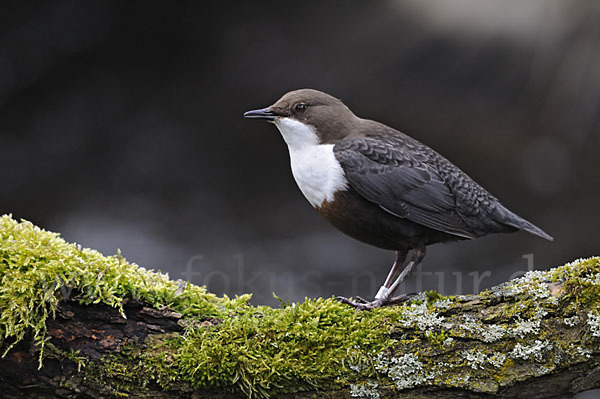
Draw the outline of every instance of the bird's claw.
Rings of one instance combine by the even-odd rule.
[[[392,305],[399,304],[409,300],[418,294],[416,293],[407,293],[409,294],[404,294],[394,297],[387,299],[386,304],[387,305]]]
[[[354,301],[348,298],[339,296],[335,298],[340,302],[351,306],[359,310],[371,310],[378,307],[382,306],[381,301],[377,300],[371,301],[373,302],[366,301],[362,298],[358,298],[357,297],[358,301]]]
[[[347,304],[359,310],[370,310],[381,307],[386,306],[396,305],[406,301],[416,295],[416,293],[410,293],[388,298],[378,299],[369,302],[362,298],[358,296],[356,302],[348,298],[339,296],[335,299],[342,303]]]

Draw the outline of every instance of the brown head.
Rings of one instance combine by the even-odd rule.
[[[273,122],[280,127],[278,121],[289,120],[299,122],[314,129],[320,144],[326,144],[335,143],[342,139],[352,132],[355,125],[360,119],[354,115],[350,109],[343,104],[341,100],[322,92],[311,89],[301,89],[286,93],[279,100],[269,107],[262,109],[249,111],[244,114],[245,118],[264,119]]]

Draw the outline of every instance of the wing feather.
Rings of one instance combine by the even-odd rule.
[[[398,137],[380,137],[378,138],[364,138],[345,141],[334,146],[334,152],[344,171],[350,186],[366,199],[376,204],[389,213],[401,218],[405,218],[426,227],[462,237],[473,238],[477,237],[459,212],[460,204],[455,192],[434,162],[417,147],[417,142],[404,140]]]

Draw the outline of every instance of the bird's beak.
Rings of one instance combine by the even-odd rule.
[[[275,120],[276,114],[271,111],[269,107],[266,108],[248,111],[244,113],[244,117],[246,118],[253,119],[265,119],[271,121]]]

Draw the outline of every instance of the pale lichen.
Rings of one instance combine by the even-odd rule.
[[[468,387],[471,379],[471,375],[467,373],[460,373],[462,374],[455,375],[450,379],[449,384],[450,386],[455,387]]]
[[[549,341],[545,340],[536,340],[530,345],[522,345],[521,343],[517,343],[509,354],[509,358],[510,357],[514,359],[529,360],[534,360],[537,362],[542,362],[545,354],[548,350],[552,349],[553,345]]]
[[[523,320],[520,315],[517,315],[517,319],[516,326],[512,330],[512,334],[517,337],[522,338],[529,334],[538,334],[539,332],[542,319],[549,313],[542,308],[536,307],[533,317]]]
[[[587,323],[593,336],[596,337],[600,337],[600,316],[598,313],[594,312],[588,312],[587,317],[588,315],[588,318]]]
[[[581,281],[591,284],[598,285],[600,285],[600,273],[595,273],[594,275],[587,277],[589,276],[583,276],[581,277]]]
[[[501,353],[497,352],[493,352],[491,356],[488,357],[488,361],[493,367],[497,368],[501,368],[504,366],[506,359],[506,354]]]
[[[576,351],[577,355],[581,356],[587,359],[588,358],[590,358],[593,352],[591,349],[584,348],[580,347],[577,347]]]
[[[569,327],[573,327],[577,326],[580,322],[580,319],[578,315],[574,315],[574,316],[566,318],[563,318],[563,323]]]
[[[490,292],[495,296],[512,297],[526,293],[531,297],[537,300],[542,300],[552,296],[548,286],[545,282],[548,280],[548,272],[536,270],[527,271],[524,276],[520,277],[499,285],[490,289]]]
[[[435,312],[428,309],[426,301],[419,303],[412,303],[409,307],[404,310],[403,314],[404,318],[401,322],[402,327],[411,327],[413,326],[420,330],[431,330],[429,329],[440,327],[444,319],[444,317]]]
[[[449,308],[452,304],[453,302],[448,298],[442,298],[444,299],[439,299],[435,301],[432,305],[434,307],[440,309],[445,309]]]
[[[350,384],[350,395],[353,397],[365,399],[380,399],[380,394],[378,390],[378,383],[369,381],[365,383],[359,384]]]
[[[488,359],[487,358],[486,354],[483,353],[476,350],[470,350],[468,351],[462,351],[460,355],[468,362],[469,366],[473,369],[484,369],[484,366]]]
[[[399,357],[393,357],[389,358],[383,355],[377,357],[375,367],[379,372],[384,374],[392,380],[396,388],[399,390],[415,387],[433,379],[436,376],[424,369],[424,365],[415,354],[409,353]]]
[[[506,329],[504,326],[495,324],[485,324],[480,321],[473,315],[469,314],[465,314],[463,317],[463,322],[458,325],[458,328],[470,333],[487,343],[493,343],[503,338],[506,334]]]
[[[476,349],[469,350],[465,350],[460,353],[460,355],[467,363],[469,367],[475,370],[482,370],[486,369],[487,364],[489,364],[496,368],[501,368],[504,364],[506,359],[506,355],[498,352],[494,352],[489,355]]]

